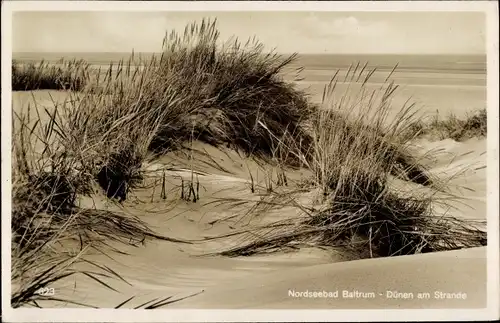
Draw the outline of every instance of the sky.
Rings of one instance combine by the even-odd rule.
[[[486,54],[486,18],[483,13],[465,12],[250,12],[246,11],[232,12],[108,12],[82,11],[60,12],[15,12],[13,16],[13,52],[132,52],[161,52],[163,38],[166,31],[174,30],[183,31],[186,24],[206,18],[217,18],[221,39],[237,36],[242,41],[254,36],[268,48],[284,53],[379,54]]]

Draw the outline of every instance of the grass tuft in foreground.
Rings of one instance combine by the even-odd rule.
[[[42,301],[61,302],[81,306],[91,306],[64,299],[60,299],[52,295],[43,295],[40,291],[67,277],[77,275],[85,275],[107,288],[113,289],[106,280],[113,279],[124,280],[110,269],[85,259],[85,255],[90,251],[107,254],[112,251],[120,251],[111,243],[118,243],[137,246],[144,243],[147,238],[155,238],[175,242],[186,242],[155,234],[142,220],[120,212],[85,208],[78,205],[79,197],[95,195],[95,175],[99,167],[91,161],[92,154],[108,146],[92,146],[96,151],[91,150],[86,142],[70,141],[71,132],[59,112],[60,107],[54,104],[54,110],[39,111],[39,107],[28,107],[28,113],[14,113],[13,128],[13,161],[12,242],[12,279],[13,291],[11,299],[13,308],[29,305],[39,307]],[[85,270],[78,266],[83,263],[90,264],[94,270]],[[36,114],[32,119],[33,109]]]

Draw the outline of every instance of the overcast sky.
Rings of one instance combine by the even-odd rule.
[[[183,30],[186,24],[207,17],[217,17],[222,39],[235,35],[245,40],[254,35],[269,48],[276,48],[278,52],[321,53],[358,53],[363,54],[378,53],[439,54],[485,54],[486,34],[485,15],[481,13],[463,12],[244,12],[86,12],[16,12],[13,16],[13,52],[129,52],[133,49],[137,52],[153,52],[161,50],[162,40],[166,30]]]

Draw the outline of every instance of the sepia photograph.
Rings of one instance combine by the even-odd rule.
[[[111,321],[324,320],[408,320],[468,317],[494,319],[498,312],[498,4],[490,2],[407,3],[319,2],[306,3],[234,2],[80,2],[2,2],[2,284],[2,307],[9,322],[20,321],[69,321]],[[107,310],[86,317],[75,310]]]

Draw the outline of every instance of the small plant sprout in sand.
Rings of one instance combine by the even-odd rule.
[[[162,174],[162,186],[161,195],[161,199],[165,200],[167,198],[166,191],[166,180],[165,171],[163,171]]]

